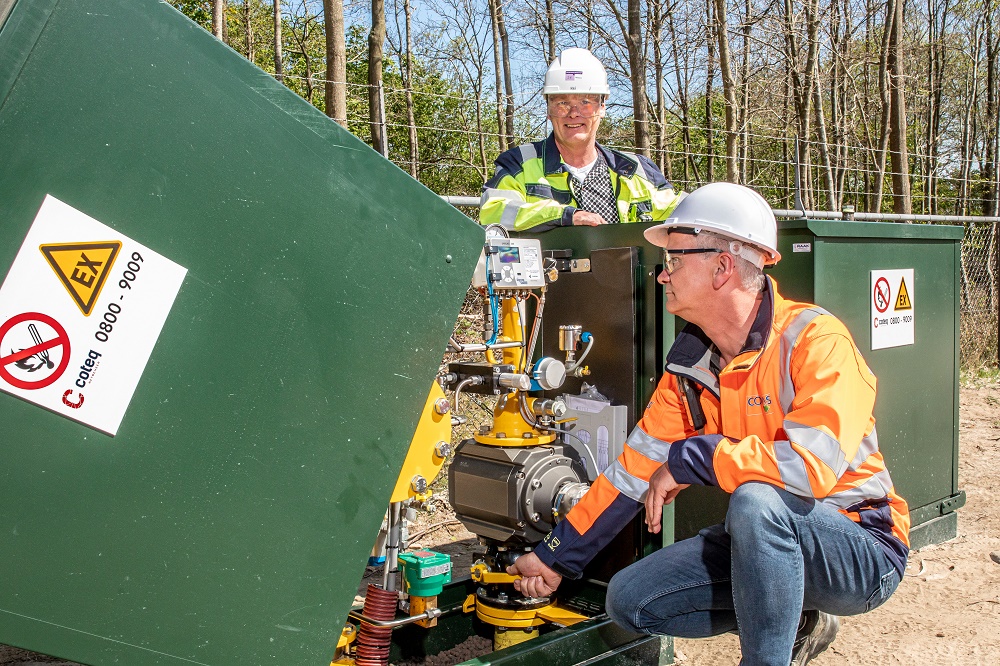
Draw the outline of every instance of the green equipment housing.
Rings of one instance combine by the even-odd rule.
[[[6,424],[4,484],[0,484],[0,641],[95,666],[190,664],[329,664],[482,245],[480,228],[308,104],[167,5],[155,0],[0,0],[0,268],[10,266],[45,195],[52,195],[171,259],[189,270],[115,438],[5,394],[0,396],[0,416]],[[952,537],[964,495],[957,487],[959,259],[961,228],[823,221],[792,221],[778,230],[782,262],[771,271],[787,297],[819,303],[845,321],[879,381],[878,437],[897,487],[911,505],[914,547]],[[662,291],[655,281],[662,254],[643,240],[644,224],[562,229],[538,235],[545,249],[578,261],[550,286],[545,323],[578,320],[603,341],[588,358],[594,383],[637,422],[662,372],[664,354],[682,323],[665,314]],[[564,585],[573,606],[597,617],[469,662],[480,664],[669,663],[671,641],[631,635],[601,616],[604,583],[615,570],[724,516],[725,494],[692,487],[665,511],[663,533],[652,540],[639,521],[626,528],[577,584]],[[869,346],[870,271],[914,269],[915,344],[874,350]],[[465,571],[432,581],[444,616],[432,631],[411,625],[394,631],[394,659],[436,653],[479,631],[473,616],[460,612],[471,587]],[[557,357],[558,330],[542,333],[542,353]]]
[[[479,227],[330,119],[167,4],[153,0],[0,0],[0,269],[5,275],[47,193],[186,267],[188,271],[115,438],[1,393],[4,471],[0,491],[0,642],[88,664],[318,664],[330,664],[404,456],[463,300],[485,236]]]
[[[875,412],[880,444],[897,490],[910,505],[912,549],[953,538],[957,530],[957,509],[965,504],[965,493],[958,488],[959,281],[962,228],[953,226],[820,220],[788,220],[779,222],[778,240],[782,261],[766,271],[776,279],[784,297],[818,304],[843,320],[879,383]],[[648,225],[617,225],[586,229],[562,228],[538,235],[546,249],[577,260],[590,258],[591,272],[565,274],[552,286],[545,314],[558,321],[560,307],[580,312],[579,319],[588,323],[604,312],[604,339],[634,339],[633,348],[596,349],[588,359],[598,388],[617,403],[629,406],[629,428],[637,422],[662,373],[665,352],[685,323],[664,312],[662,287],[654,281],[663,261],[661,251],[645,242],[642,232]],[[913,269],[914,344],[872,350],[872,271]],[[693,486],[678,496],[664,522],[665,541],[693,536],[701,527],[723,521],[728,496],[714,488]],[[543,349],[553,353],[557,332],[548,330]],[[633,552],[647,548],[637,524]],[[612,376],[612,387],[600,381]]]

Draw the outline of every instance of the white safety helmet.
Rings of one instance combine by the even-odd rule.
[[[554,94],[597,94],[607,97],[610,93],[606,71],[601,62],[586,49],[580,48],[569,48],[563,50],[557,58],[550,64],[544,79],[543,96]]]
[[[728,182],[717,182],[700,187],[681,200],[665,223],[645,229],[644,233],[646,240],[657,246],[666,247],[669,233],[673,230],[690,229],[696,233],[703,230],[731,239],[748,243],[765,253],[764,265],[773,265],[781,259],[777,247],[777,223],[772,209],[762,196],[748,187]]]

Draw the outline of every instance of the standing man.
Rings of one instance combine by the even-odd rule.
[[[888,599],[902,578],[908,553],[908,505],[895,492],[878,445],[873,414],[877,383],[843,323],[816,305],[785,300],[761,267],[778,262],[776,223],[770,207],[755,191],[731,183],[714,183],[698,189],[680,203],[669,220],[644,231],[648,241],[664,248],[664,268],[660,276],[669,312],[689,322],[668,351],[666,370],[639,424],[629,436],[624,451],[535,551],[519,558],[507,571],[524,576],[515,585],[526,596],[548,596],[565,576],[577,578],[591,558],[644,506],[649,531],[659,533],[662,508],[690,484],[714,485],[731,494],[725,523],[703,529],[697,536],[666,547],[618,572],[608,585],[607,612],[618,623],[637,632],[695,638],[739,631],[744,666],[804,664],[831,644],[838,627],[838,617],[868,612]]]
[[[680,199],[652,161],[639,155],[611,150],[596,143],[596,134],[606,112],[605,103],[610,92],[604,66],[587,49],[571,48],[563,51],[547,70],[543,91],[553,131],[546,140],[523,145],[505,152],[496,161],[496,174],[483,188],[480,220],[482,224],[498,223],[517,231],[545,231],[558,226],[608,224],[664,220]]]

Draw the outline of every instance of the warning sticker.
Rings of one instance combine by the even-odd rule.
[[[0,289],[0,390],[115,436],[185,276],[186,269],[50,195],[43,202]]]
[[[22,313],[7,320],[0,327],[0,377],[12,386],[26,390],[37,390],[50,385],[61,377],[68,364],[70,356],[69,338],[64,328],[53,318],[41,313]]]
[[[89,316],[121,247],[118,241],[62,245],[43,245],[39,248],[69,293],[85,316]]]
[[[903,278],[900,283],[896,299],[896,303],[894,307],[894,311],[908,310],[912,310],[912,304],[907,290],[905,278]]]
[[[871,292],[870,305],[872,326],[871,331],[871,346],[873,350],[914,344],[915,307],[914,302],[914,269],[909,269],[871,271]]]

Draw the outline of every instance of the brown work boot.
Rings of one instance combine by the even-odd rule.
[[[834,640],[839,628],[839,617],[815,610],[807,610],[802,613],[799,627],[794,644],[790,666],[805,666],[812,658],[826,650]]]

